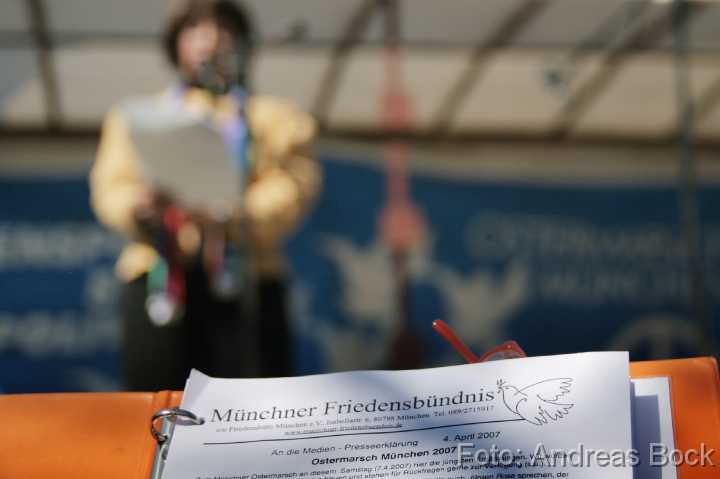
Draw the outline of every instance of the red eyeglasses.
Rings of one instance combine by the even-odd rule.
[[[439,319],[432,322],[432,328],[439,334],[469,363],[476,363],[488,361],[528,357],[517,342],[510,340],[499,345],[486,352],[478,358],[469,348],[455,333],[445,321]]]

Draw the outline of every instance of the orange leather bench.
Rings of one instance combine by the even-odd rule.
[[[149,477],[155,450],[155,443],[149,432],[150,418],[159,409],[180,405],[181,392],[164,391],[155,393],[83,393],[0,395],[0,479],[41,478],[65,478],[144,479]],[[712,358],[689,359],[631,363],[631,377],[670,376],[671,383],[676,445],[680,450],[697,449],[703,443],[709,448],[717,449],[717,467],[679,467],[679,479],[715,479],[720,477],[720,383],[716,361]]]

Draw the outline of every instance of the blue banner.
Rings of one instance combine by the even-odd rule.
[[[0,180],[0,255],[0,392],[115,390],[119,389],[117,352],[120,339],[116,303],[118,284],[114,277],[113,265],[122,241],[96,223],[88,205],[88,189],[84,178],[48,180]]]
[[[676,189],[670,184],[543,183],[452,174],[439,169],[414,172],[411,194],[426,216],[429,236],[410,257],[412,326],[430,366],[459,362],[455,354],[429,327],[433,319],[444,318],[479,353],[507,339],[515,339],[531,355],[610,349],[630,350],[634,359],[696,355],[701,349],[704,334],[689,310],[687,264]],[[112,266],[123,241],[96,223],[88,205],[88,190],[85,179],[0,179],[0,330],[0,392],[91,390],[119,389],[117,288]],[[377,220],[385,200],[385,178],[380,163],[327,155],[323,159],[325,186],[313,212],[287,246],[293,268],[292,309],[297,340],[297,374],[386,366],[400,324],[395,313],[394,277],[388,251],[378,236]],[[720,210],[720,188],[712,186],[701,191],[709,295],[717,299],[720,271],[720,219],[713,213]],[[715,322],[718,309],[709,310]]]
[[[430,330],[431,320],[443,317],[478,354],[508,339],[516,340],[531,356],[607,349],[630,350],[633,360],[699,355],[706,337],[689,305],[689,285],[685,239],[680,226],[678,192],[673,185],[586,182],[530,182],[524,179],[484,180],[480,175],[444,174],[436,170],[413,175],[412,194],[430,225],[429,238],[411,258],[411,321],[431,364],[446,364],[458,361],[457,355]],[[325,160],[326,186],[314,214],[291,244],[295,277],[295,316],[304,341],[300,363],[302,372],[384,367],[399,326],[393,307],[394,285],[389,253],[377,236],[377,217],[384,205],[384,171],[373,163],[338,157]],[[705,235],[708,296],[717,298],[720,272],[720,218],[713,212],[720,211],[720,187],[707,187],[700,193]],[[716,322],[717,309],[708,303],[711,322]]]

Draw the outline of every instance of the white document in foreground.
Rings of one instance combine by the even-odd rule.
[[[386,372],[352,372],[293,378],[269,379],[213,379],[194,370],[188,380],[182,407],[206,419],[203,426],[176,426],[163,478],[221,479],[321,478],[336,479],[411,477],[418,478],[477,478],[488,479],[561,477],[571,479],[631,479],[633,472],[625,457],[608,461],[598,455],[584,460],[590,450],[625,455],[631,448],[630,388],[627,353],[587,353],[570,355],[527,358],[422,370]],[[458,450],[466,452],[466,461],[458,462]]]

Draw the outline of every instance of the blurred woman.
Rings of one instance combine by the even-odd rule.
[[[242,178],[243,200],[227,217],[219,220],[209,211],[178,212],[176,202],[164,192],[154,191],[142,175],[141,159],[132,142],[127,116],[122,103],[109,112],[104,122],[97,158],[90,175],[91,203],[98,217],[107,226],[124,234],[129,241],[117,262],[116,272],[126,285],[122,299],[124,375],[128,390],[182,389],[191,366],[211,375],[230,377],[256,372],[268,376],[283,376],[291,374],[291,337],[286,308],[286,264],[280,250],[283,239],[294,230],[317,194],[321,183],[320,167],[308,156],[315,131],[315,121],[286,102],[275,98],[249,95],[247,80],[253,45],[252,27],[247,13],[234,2],[222,0],[189,0],[175,12],[168,25],[164,41],[166,53],[178,73],[178,83],[148,101],[175,105],[207,119],[222,135],[233,156],[238,178]],[[247,350],[254,350],[259,369],[251,370]],[[220,268],[209,268],[207,258],[213,250]],[[174,256],[161,246],[169,238],[176,247]],[[175,298],[155,293],[172,291],[177,284]]]

